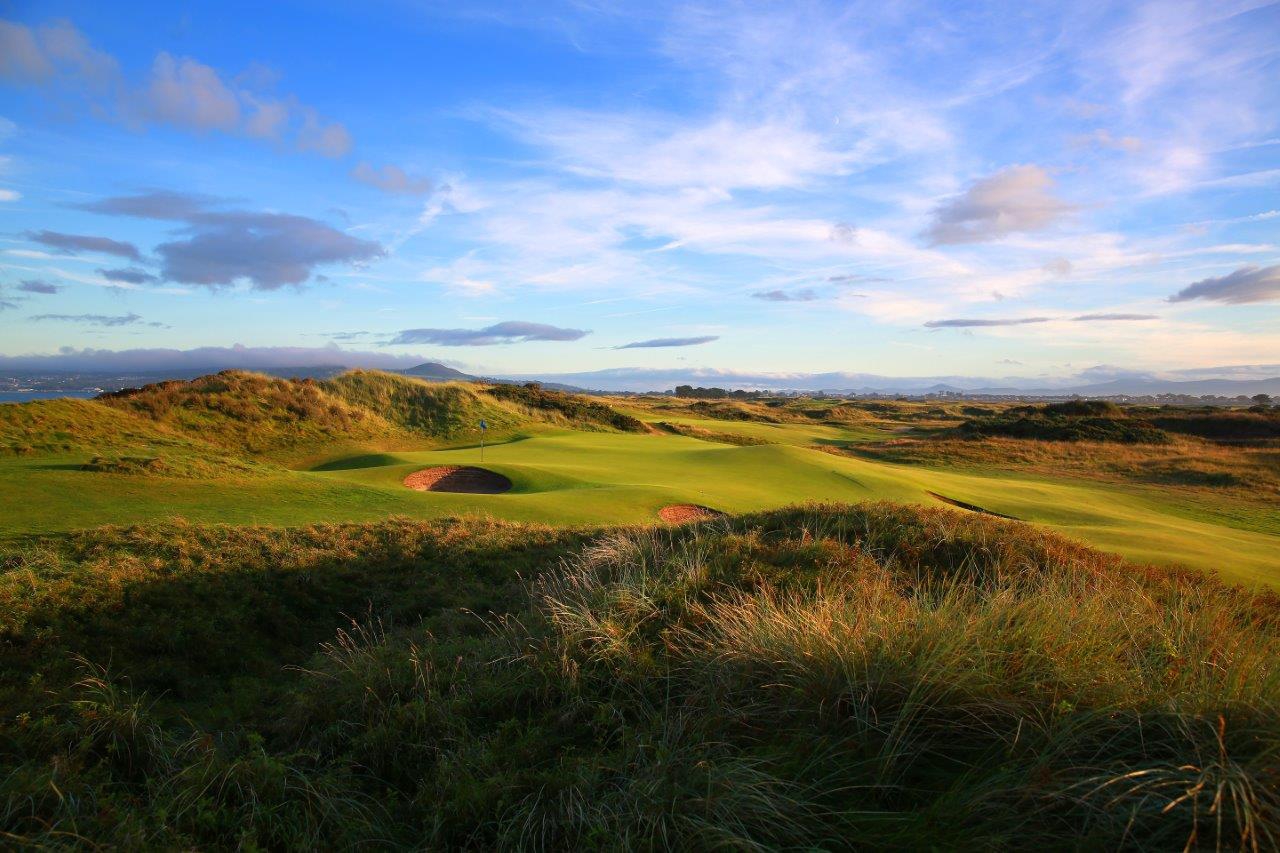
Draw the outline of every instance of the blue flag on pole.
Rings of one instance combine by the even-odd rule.
[[[484,420],[480,420],[479,425],[480,429],[483,430],[487,430],[487,425],[485,421]]]

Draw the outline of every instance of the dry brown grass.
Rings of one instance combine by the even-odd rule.
[[[1274,500],[1280,493],[1280,448],[1263,446],[1226,446],[1189,438],[1176,438],[1171,444],[1158,446],[1091,442],[1060,442],[989,438],[978,441],[947,438],[905,438],[853,446],[848,453],[879,461],[990,471],[994,469],[1054,476],[1067,476],[1114,482],[1153,484],[1172,488],[1207,489],[1240,497]],[[840,449],[823,448],[840,454]]]

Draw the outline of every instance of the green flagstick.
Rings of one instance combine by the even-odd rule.
[[[480,442],[480,460],[482,464],[484,460],[484,434],[487,429],[487,424],[483,419],[479,421],[479,426],[481,431]]]

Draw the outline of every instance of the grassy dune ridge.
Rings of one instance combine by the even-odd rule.
[[[10,544],[0,549],[4,673],[0,829],[13,844],[54,846],[344,848],[374,840],[379,847],[598,849],[816,846],[1075,848],[1273,848],[1280,832],[1280,604],[1274,595],[1229,588],[1200,574],[1135,566],[1028,526],[961,512],[880,504],[804,506],[673,528],[628,528],[589,534],[482,519],[274,529],[186,526],[112,528]]]

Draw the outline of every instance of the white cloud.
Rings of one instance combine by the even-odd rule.
[[[125,79],[114,56],[95,48],[73,24],[63,21],[32,27],[9,21],[0,21],[0,77],[16,84],[46,87],[56,86],[83,94],[85,107],[95,116],[113,119],[131,125],[164,124],[199,133],[217,131],[277,141],[293,132],[295,148],[333,158],[346,156],[355,144],[346,125],[322,117],[316,109],[291,96],[281,98],[265,95],[253,87],[274,82],[255,68],[238,78],[240,85],[228,81],[219,70],[190,57],[177,57],[163,51],[157,54],[146,77],[135,84]]]
[[[972,243],[998,239],[1014,232],[1041,230],[1053,224],[1072,208],[1052,194],[1053,180],[1045,170],[1035,165],[1011,166],[975,182],[960,195],[938,206],[926,234],[934,244]]]
[[[341,158],[350,152],[354,144],[351,134],[343,124],[336,122],[325,122],[314,108],[303,107],[299,110],[303,120],[297,136],[297,150],[317,153],[330,158]]]
[[[852,151],[834,149],[825,137],[792,123],[777,120],[749,123],[725,116],[694,126],[672,117],[587,113],[539,113],[527,115],[507,114],[525,139],[549,151],[554,165],[574,174],[651,187],[708,187],[722,190],[767,189],[802,186],[817,178],[845,173],[856,156]]]
[[[240,103],[237,97],[222,81],[217,71],[211,67],[185,57],[176,58],[162,51],[154,61],[149,79],[145,85],[144,96],[148,116],[157,121],[202,132],[210,130],[232,131],[239,125],[241,117]]]
[[[380,169],[374,168],[369,162],[361,161],[352,172],[352,176],[357,180],[391,194],[416,195],[424,195],[430,192],[433,185],[429,179],[408,174],[403,168],[390,164],[385,165]]]

